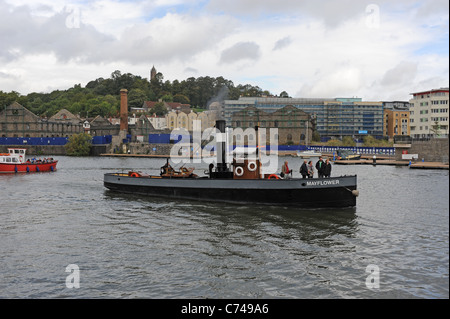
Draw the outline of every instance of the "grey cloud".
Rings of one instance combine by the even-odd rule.
[[[187,67],[184,69],[184,73],[190,73],[197,74],[198,72],[198,70],[194,68],[191,67]]]
[[[375,1],[371,0],[309,0],[280,0],[276,1],[270,0],[259,0],[256,6],[254,0],[211,0],[206,8],[213,12],[223,12],[246,18],[248,17],[256,19],[268,16],[285,15],[301,19],[305,21],[312,19],[320,21],[329,28],[334,28],[350,20],[366,17],[372,13],[366,11],[369,5],[374,5],[378,7],[382,19],[386,11],[400,12],[411,11],[417,9],[417,2],[408,0],[398,0],[394,1],[386,0],[379,0]],[[442,10],[448,9],[448,0],[429,0],[426,5],[422,5],[424,10],[434,12],[440,6]]]
[[[277,41],[274,46],[273,50],[280,50],[284,48],[289,46],[292,42],[292,39],[290,37],[286,37]]]
[[[384,75],[380,83],[383,86],[393,87],[397,87],[410,82],[414,79],[417,73],[418,64],[411,62],[403,61],[393,68],[387,71]]]
[[[220,60],[220,63],[233,63],[240,60],[255,60],[259,59],[260,55],[260,46],[253,42],[240,42],[223,51],[222,52]]]
[[[66,61],[77,58],[84,58],[96,54],[98,48],[113,40],[112,38],[100,33],[90,26],[83,25],[81,22],[77,24],[69,23],[69,13],[59,13],[47,18],[37,17],[32,15],[29,7],[25,6],[14,8],[10,6],[10,9],[0,11],[0,43],[2,43],[0,50],[0,59],[7,62],[18,59],[25,55],[53,53],[61,61]],[[9,6],[0,0],[0,6],[5,7]]]
[[[17,76],[7,73],[3,72],[0,71],[0,78],[7,79],[17,79]]]
[[[267,0],[260,0],[256,7],[253,0],[230,0],[226,1],[218,0],[211,0],[207,8],[213,11],[225,12],[241,16],[249,16],[257,18],[259,16],[283,14],[304,18],[311,17],[322,20],[326,26],[335,26],[340,23],[345,22],[347,19],[357,17],[365,14],[365,9],[367,5],[373,2],[368,0],[342,0],[338,1],[332,0],[321,0],[320,4],[315,0],[304,0],[300,1],[294,0],[281,0],[277,1]]]
[[[33,9],[27,6],[15,7],[6,3],[4,0],[0,0],[0,7],[5,8],[0,11],[0,62],[11,62],[24,56],[36,54],[54,54],[58,60],[64,62],[71,61],[93,63],[107,63],[119,61],[123,61],[135,64],[150,61],[159,62],[177,59],[185,61],[199,53],[212,48],[221,40],[234,30],[235,23],[232,18],[223,16],[212,19],[204,16],[194,17],[167,13],[163,18],[154,19],[147,23],[139,22],[124,31],[119,38],[100,32],[91,25],[83,24],[79,13],[65,9],[49,17],[38,17],[32,14]]]

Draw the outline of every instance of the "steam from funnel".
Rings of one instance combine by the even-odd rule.
[[[223,85],[217,94],[217,95],[210,99],[207,103],[207,107],[210,112],[214,112],[216,117],[214,118],[217,120],[224,120],[223,109],[224,102],[228,97],[229,90],[227,86]]]

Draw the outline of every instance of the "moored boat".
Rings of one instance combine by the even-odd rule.
[[[322,156],[322,153],[311,150],[307,150],[309,151],[297,152],[298,157],[305,158],[318,157]]]
[[[36,159],[34,158],[30,159],[26,159],[26,149],[12,148],[8,148],[8,153],[0,153],[0,173],[21,173],[38,172],[42,172],[55,171],[58,161],[52,158]]]
[[[305,179],[295,178],[283,179],[277,174],[263,174],[261,162],[258,158],[235,159],[228,165],[225,161],[225,147],[219,143],[217,154],[223,153],[221,159],[217,161],[217,165],[211,164],[203,177],[194,174],[192,168],[183,168],[177,171],[170,166],[169,161],[161,168],[160,175],[150,175],[134,171],[126,173],[104,173],[104,186],[110,190],[123,193],[137,194],[167,198],[200,200],[210,202],[227,202],[243,204],[265,204],[311,208],[334,207],[356,207],[357,187],[357,176],[344,176],[329,178],[315,178]],[[224,132],[224,121],[216,121],[220,132]]]
[[[360,160],[361,158],[361,154],[348,150],[337,150],[337,160]]]

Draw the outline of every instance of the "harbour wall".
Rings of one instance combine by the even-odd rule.
[[[413,141],[409,144],[400,144],[396,145],[396,160],[402,160],[402,156],[405,151],[409,154],[418,154],[418,161],[430,162],[434,162],[449,163],[449,138],[435,138],[430,140],[422,141]]]

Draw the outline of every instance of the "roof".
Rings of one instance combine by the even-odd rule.
[[[449,88],[438,88],[440,89],[435,89],[424,91],[412,93],[409,94],[416,96],[415,95],[429,94],[434,93],[445,92],[443,93],[447,92],[447,93],[449,92]]]
[[[75,121],[79,121],[80,123],[81,119],[80,118],[72,113],[66,109],[61,109],[61,110],[51,117],[50,118],[51,121],[58,120],[58,121],[61,120],[68,121],[70,120]]]

